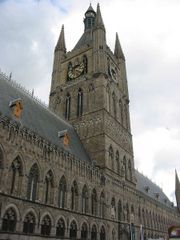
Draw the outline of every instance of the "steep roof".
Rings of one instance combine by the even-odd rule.
[[[169,207],[173,207],[172,203],[164,193],[161,188],[154,183],[148,178],[144,176],[144,175],[140,173],[136,170],[135,172],[137,181],[136,189],[144,194],[149,197]]]
[[[13,119],[12,112],[8,104],[18,98],[22,99],[23,110],[22,111],[22,116],[19,120],[22,126],[26,127],[52,143],[62,148],[71,153],[83,161],[91,161],[73,127],[62,118],[59,117],[49,110],[49,108],[42,104],[37,100],[31,96],[31,94],[19,87],[18,84],[11,81],[0,72],[0,111],[2,115],[6,116],[11,119]],[[58,132],[63,130],[68,130],[69,139],[70,139],[68,147],[64,147],[62,140],[60,140],[58,136]]]
[[[90,30],[87,30],[83,33],[81,37],[75,46],[73,50],[78,49],[84,46],[90,46],[92,43],[92,29],[88,29]]]

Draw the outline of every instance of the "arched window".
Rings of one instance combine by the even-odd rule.
[[[28,200],[35,201],[36,199],[37,192],[37,188],[39,177],[39,170],[37,164],[34,164],[31,168],[29,173],[28,180],[27,198]]]
[[[73,220],[70,225],[70,239],[76,239],[77,235],[77,225],[75,221]]]
[[[104,218],[105,216],[105,197],[103,191],[100,196],[100,217]]]
[[[64,238],[65,232],[65,224],[63,219],[61,218],[60,218],[57,223],[56,230],[56,236],[62,238]]]
[[[122,221],[122,204],[120,200],[119,199],[118,206],[118,220],[121,221]]]
[[[143,223],[142,221],[143,225],[146,225],[145,220],[145,212],[143,208],[142,210],[142,219]]]
[[[45,203],[53,203],[53,184],[54,180],[53,179],[53,175],[51,170],[50,169],[46,175],[45,182]]]
[[[128,110],[126,104],[124,106],[124,114],[125,122],[124,120],[125,124],[124,124],[127,129],[128,129],[128,121],[129,123],[128,118]]]
[[[109,151],[109,157],[110,165],[113,171],[114,169],[114,154],[112,146],[110,144]]]
[[[83,213],[87,213],[88,211],[88,193],[86,185],[83,187],[82,194],[82,211]]]
[[[74,180],[73,185],[71,188],[71,209],[77,211],[78,211],[78,187],[76,181],[75,182]]]
[[[128,163],[128,169],[129,175],[129,179],[132,180],[132,167],[131,160],[129,160]]]
[[[109,84],[107,84],[106,89],[106,97],[107,107],[107,111],[110,112],[111,112],[110,109],[111,104],[110,93],[110,88]]]
[[[77,114],[78,118],[80,116],[82,116],[83,112],[83,92],[81,88],[79,88],[78,93],[77,108]]]
[[[123,126],[124,117],[123,119],[123,105],[121,100],[119,100],[119,107],[120,121]]]
[[[106,235],[104,226],[102,226],[100,232],[100,240],[106,240]]]
[[[116,154],[116,163],[117,169],[117,173],[120,174],[120,166],[119,155],[119,151],[117,149]]]
[[[52,225],[50,217],[47,215],[43,218],[41,225],[41,235],[44,235],[49,236],[51,231],[51,225]]]
[[[123,160],[123,164],[124,174],[123,174],[127,180],[127,168],[126,157],[124,156]]]
[[[84,54],[83,59],[84,69],[84,73],[85,75],[88,71],[88,61],[86,56]]]
[[[91,235],[91,240],[97,240],[97,229],[95,225],[92,226]]]
[[[23,233],[27,233],[30,234],[34,233],[35,227],[35,217],[33,213],[31,212],[29,212],[25,217],[23,225]]]
[[[60,208],[64,208],[66,204],[65,205],[66,201],[66,198],[67,186],[65,177],[63,176],[60,181],[59,186],[59,206]]]
[[[0,169],[2,169],[4,164],[4,159],[3,152],[0,146]]]
[[[11,180],[11,186],[10,193],[13,194],[20,194],[21,192],[22,176],[22,165],[20,157],[19,156],[15,158],[11,165],[11,171],[12,175]]]
[[[84,222],[81,228],[81,240],[86,240],[88,235],[87,224],[85,223]]]
[[[8,208],[10,209],[7,209],[3,217],[2,222],[2,231],[9,232],[15,232],[16,227],[17,217],[15,210],[12,208]]]
[[[69,93],[67,93],[65,103],[65,117],[68,121],[70,118],[71,104],[71,97]]]
[[[113,197],[111,201],[111,217],[115,218],[116,216],[116,209],[115,198]]]
[[[92,196],[91,195],[92,200],[91,198],[92,207],[91,205],[92,214],[95,215],[97,214],[97,194],[95,189],[93,189]]]
[[[112,93],[113,105],[113,112],[115,119],[116,117],[117,112],[116,105],[116,97],[114,92]]]
[[[126,218],[128,223],[130,221],[130,217],[129,206],[127,202],[126,204],[126,215],[127,213]]]
[[[115,230],[113,228],[112,233],[112,240],[115,240]]]

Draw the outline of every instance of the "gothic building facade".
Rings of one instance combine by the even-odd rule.
[[[177,208],[172,204],[160,188],[135,169],[129,111],[129,99],[126,72],[125,59],[117,33],[114,51],[113,53],[106,43],[106,30],[103,22],[99,5],[95,12],[91,5],[85,13],[84,24],[84,32],[72,51],[66,53],[66,48],[63,25],[54,53],[54,59],[51,88],[48,108],[6,76],[0,73],[0,239],[32,239],[37,240],[45,238],[60,239],[122,240],[138,238],[143,235],[144,239],[153,238],[167,238],[167,230],[169,226],[180,222],[179,206],[180,202],[180,187],[179,180],[176,174],[176,190]]]

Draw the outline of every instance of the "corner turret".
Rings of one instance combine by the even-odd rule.
[[[180,184],[179,180],[176,169],[175,172],[175,193],[177,205],[178,210],[180,213]]]
[[[54,52],[54,59],[52,75],[51,87],[50,98],[51,99],[55,93],[57,85],[58,87],[62,74],[61,64],[64,59],[65,59],[66,55],[66,47],[64,33],[64,26],[63,24],[61,30]],[[50,100],[49,102],[49,106],[51,110],[53,110],[52,103],[53,101]]]
[[[115,45],[114,54],[117,59],[121,59],[125,60],[125,58],[121,47],[118,35],[118,33],[116,33],[116,38]]]
[[[93,60],[94,65],[93,70],[94,73],[107,73],[107,66],[106,47],[106,32],[105,28],[101,14],[100,7],[98,3],[97,8],[97,10],[96,15],[94,28],[93,33],[93,50],[94,62]]]

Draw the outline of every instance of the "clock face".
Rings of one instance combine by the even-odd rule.
[[[78,64],[72,67],[68,70],[68,75],[69,79],[74,79],[78,77],[83,73],[84,69],[84,63],[80,63],[82,64]]]

